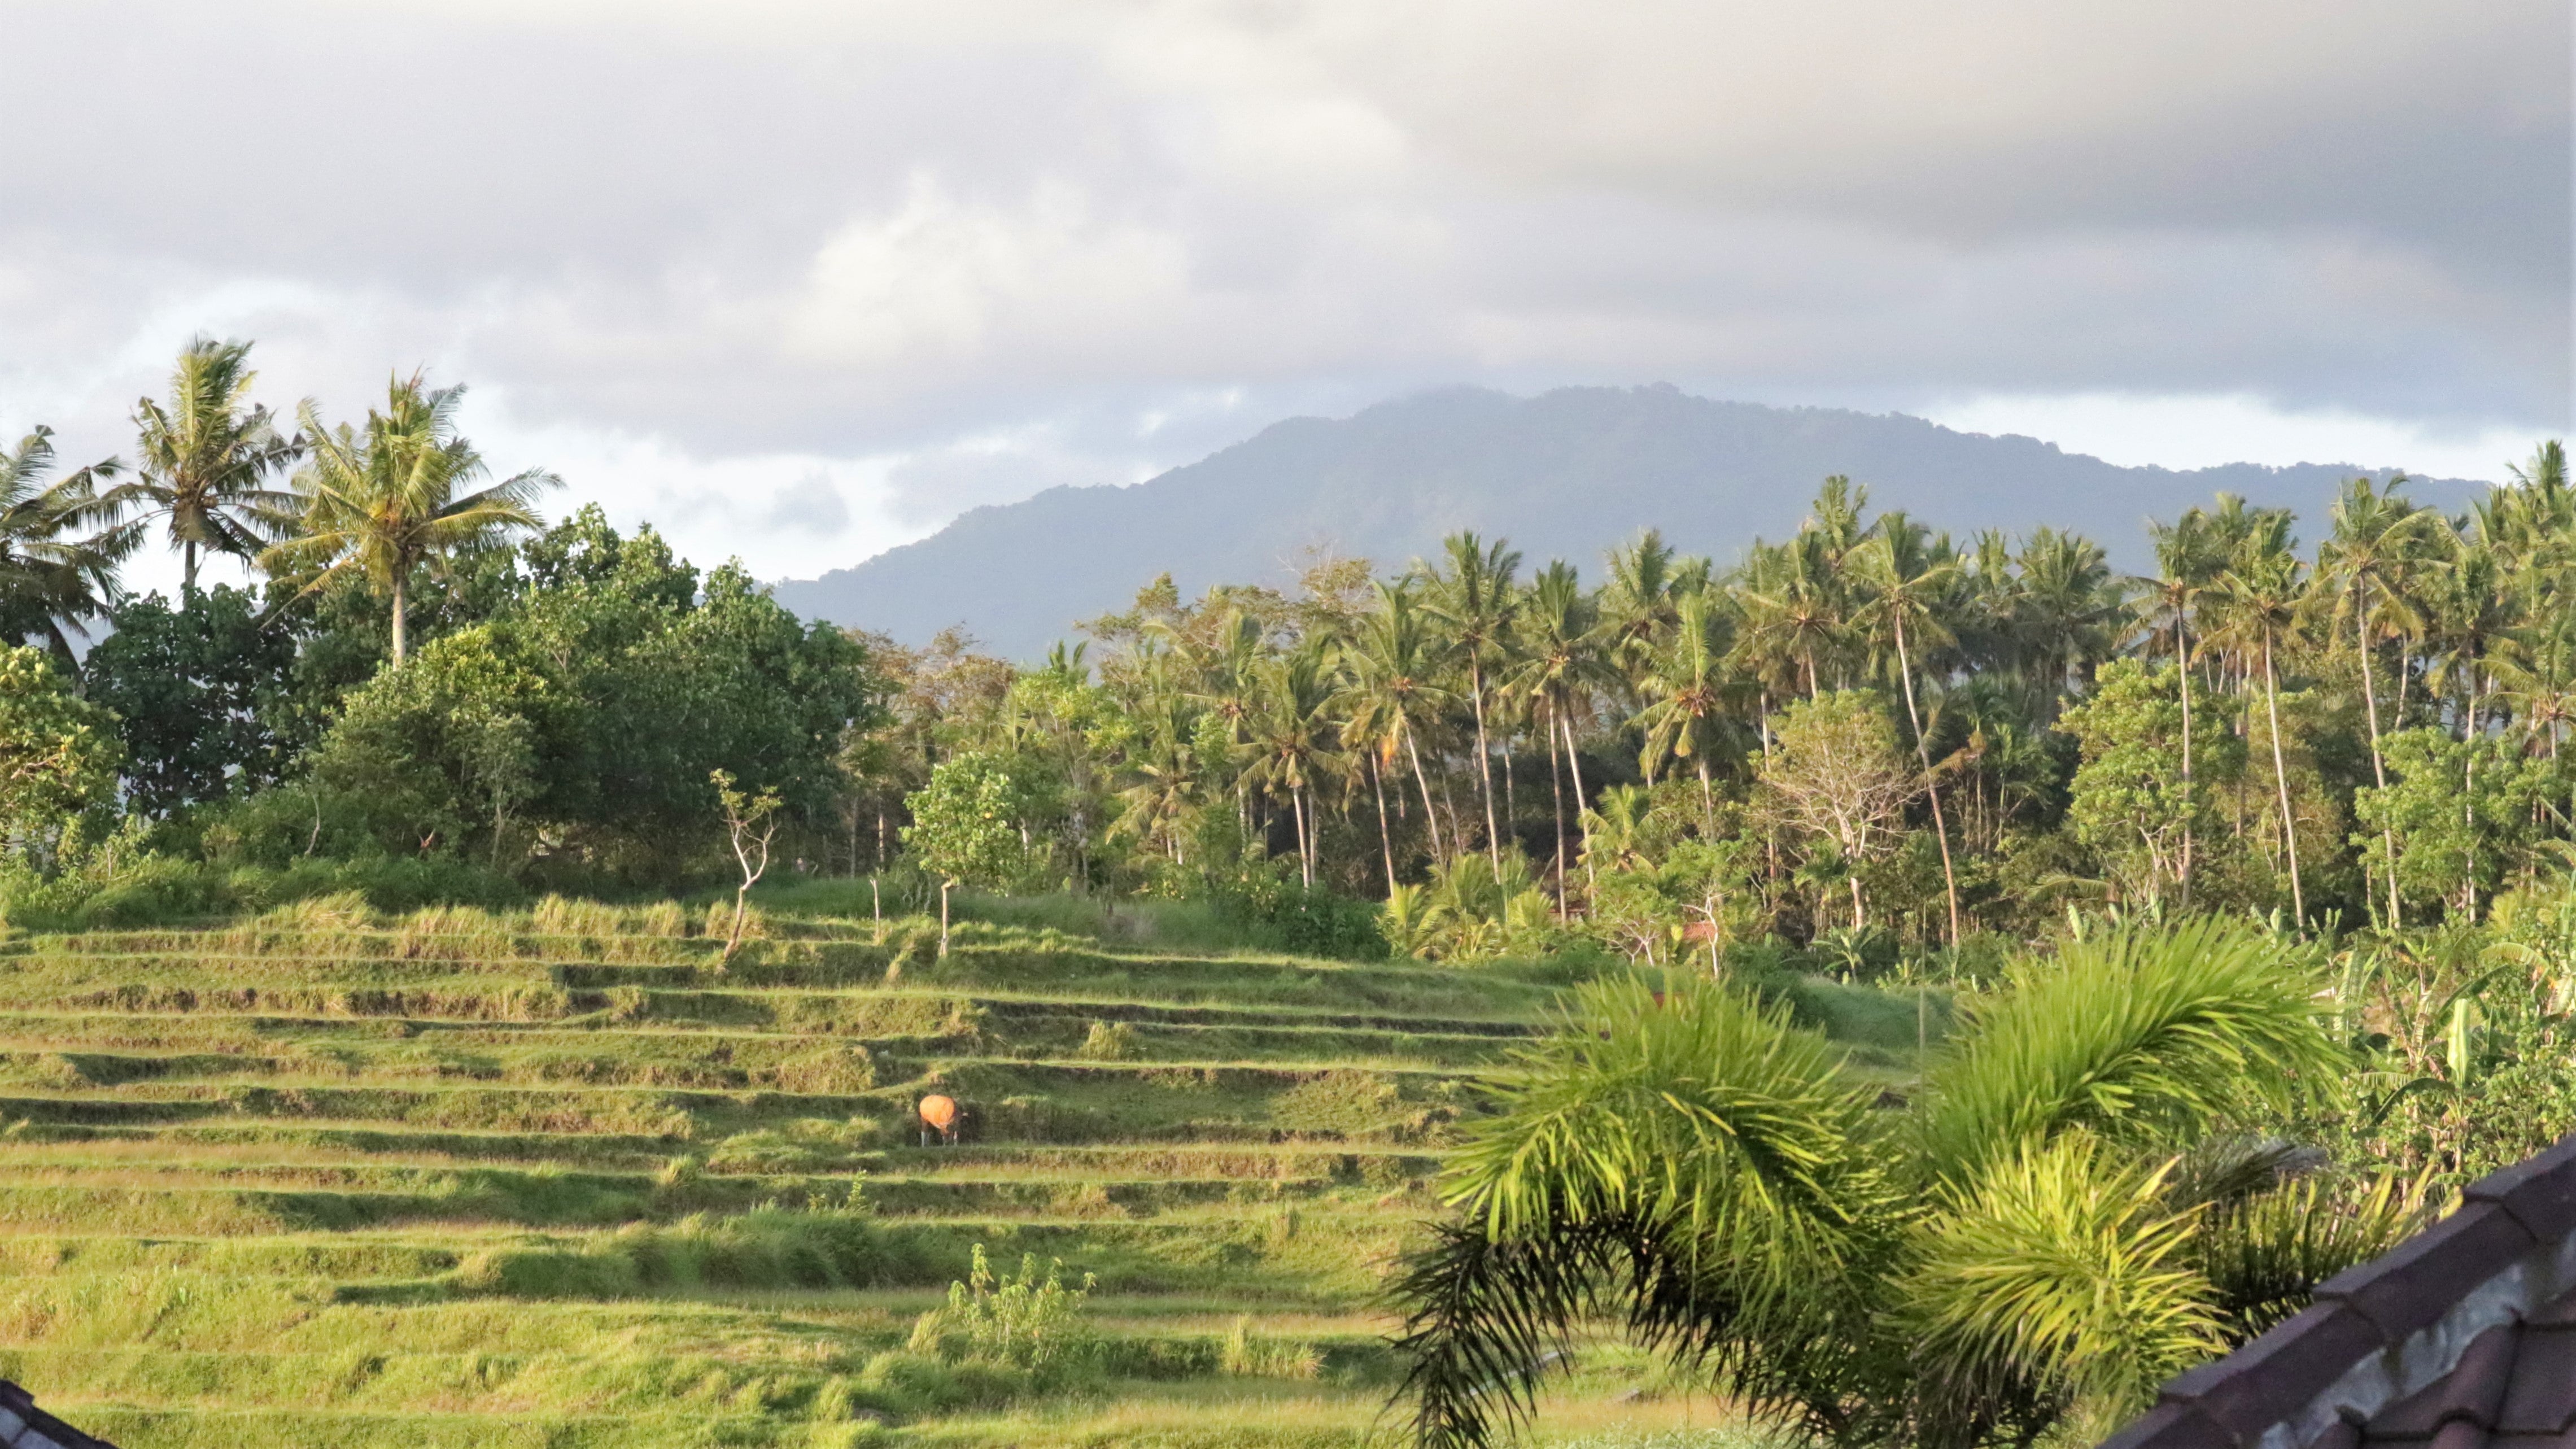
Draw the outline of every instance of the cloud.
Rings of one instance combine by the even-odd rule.
[[[23,66],[0,101],[0,424],[52,421],[73,453],[122,447],[125,411],[193,332],[258,336],[267,397],[352,414],[398,369],[472,381],[486,450],[557,465],[582,491],[668,520],[692,552],[843,564],[969,507],[1064,483],[1131,480],[1299,410],[1340,411],[1420,385],[1675,381],[1704,393],[1878,407],[1995,406],[2069,427],[2125,407],[2152,438],[2193,398],[2384,437],[2524,433],[2569,421],[2569,16],[2543,0],[2432,8],[2410,0],[2181,0],[2150,7],[1649,0],[1607,8],[1533,0],[891,4],[432,0],[359,9],[288,0],[220,7],[19,0],[9,26]]]

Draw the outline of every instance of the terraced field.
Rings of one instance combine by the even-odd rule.
[[[15,938],[0,949],[0,1370],[91,1431],[130,1445],[755,1445],[1056,1443],[1315,1444],[1352,1442],[1382,1399],[1387,1368],[1373,1294],[1428,1201],[1424,1187],[1469,1100],[1462,1081],[1528,1031],[1560,989],[1541,973],[1150,956],[1061,937],[968,927],[942,960],[929,927],[780,922],[727,965],[672,912],[544,912],[510,921],[451,911],[381,922],[342,907],[219,930]],[[1028,1251],[1095,1275],[1108,1389],[1054,1405],[1008,1402],[1009,1384],[927,1372],[906,1339],[982,1242],[1006,1266]],[[969,1106],[962,1143],[920,1146],[911,1111],[932,1090]]]

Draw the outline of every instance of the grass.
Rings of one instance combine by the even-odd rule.
[[[549,898],[519,911],[442,908],[389,916],[353,894],[316,895],[241,921],[0,938],[0,1370],[81,1425],[135,1449],[242,1443],[325,1446],[1074,1445],[1358,1445],[1375,1424],[1392,1377],[1381,1285],[1437,1206],[1430,1187],[1476,1096],[1579,973],[1543,965],[1454,968],[1281,956],[1198,906],[966,897],[943,959],[933,921],[868,916],[863,883],[800,881],[760,893],[752,940],[722,963],[703,902],[620,906]],[[1095,1279],[1094,1354],[1078,1386],[916,1352],[913,1329],[983,1245],[1001,1263],[1029,1253]],[[1635,1449],[1750,1443],[1719,1409],[1606,1348],[1552,1398],[1539,1442]],[[1891,1072],[1911,1060],[1914,1002],[1810,981],[1797,1004]],[[933,1090],[967,1105],[961,1142],[923,1146],[910,1113]]]

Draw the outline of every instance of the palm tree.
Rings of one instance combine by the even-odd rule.
[[[1617,681],[1619,676],[1603,646],[1602,626],[1595,603],[1582,589],[1575,568],[1555,560],[1534,579],[1518,610],[1518,658],[1498,683],[1504,692],[1525,701],[1548,738],[1552,788],[1556,791],[1554,822],[1559,913],[1565,910],[1566,839],[1558,745],[1571,765],[1578,818],[1587,807],[1574,731],[1575,721],[1589,713],[1599,692]]]
[[[1945,619],[1950,594],[1961,575],[1962,565],[1945,536],[1936,540],[1901,512],[1881,516],[1873,546],[1862,555],[1865,574],[1875,593],[1862,612],[1865,624],[1883,628],[1892,645],[1942,855],[1951,943],[1959,944],[1961,927],[1955,870],[1938,784],[1934,777],[1924,721],[1917,704],[1912,648],[1933,649],[1956,643]]]
[[[1734,742],[1730,705],[1736,702],[1736,682],[1726,667],[1732,632],[1715,596],[1707,591],[1683,595],[1670,646],[1656,656],[1640,687],[1645,703],[1632,722],[1643,733],[1640,768],[1650,785],[1665,762],[1682,758],[1693,762],[1700,784],[1707,827],[1715,828],[1711,761]]]
[[[1291,807],[1297,834],[1303,885],[1312,888],[1322,821],[1313,806],[1316,786],[1341,774],[1348,757],[1334,746],[1329,711],[1334,685],[1324,646],[1311,640],[1286,654],[1264,660],[1258,671],[1260,686],[1251,725],[1251,760],[1246,772],[1246,783],[1272,796],[1285,794]]]
[[[2335,607],[2329,637],[2348,619],[2361,668],[2374,778],[2380,791],[2388,789],[2373,663],[2379,638],[2385,636],[2390,618],[2407,608],[2401,585],[2437,534],[2439,515],[2408,502],[2396,491],[2405,479],[2399,474],[2382,491],[2366,476],[2348,481],[2333,507],[2331,533],[2319,550],[2318,583],[2329,591]],[[2383,840],[2391,928],[2401,921],[2393,827],[2384,825]]]
[[[1409,762],[1423,801],[1427,834],[1434,858],[1443,857],[1436,808],[1417,744],[1424,723],[1453,698],[1439,682],[1434,637],[1410,583],[1377,584],[1378,607],[1359,620],[1341,657],[1345,679],[1333,705],[1344,717],[1344,745],[1364,749],[1371,763],[1388,881],[1394,884],[1395,868],[1384,806],[1382,771],[1402,750]]]
[[[249,561],[284,531],[299,502],[294,493],[268,487],[268,479],[299,455],[300,441],[280,435],[266,406],[246,406],[247,394],[257,375],[246,366],[251,343],[236,341],[217,342],[201,337],[188,344],[174,368],[167,405],[139,398],[135,412],[139,459],[134,478],[111,491],[108,499],[124,507],[139,508],[143,519],[167,518],[169,538],[183,554],[183,598],[196,592],[201,551],[221,552]]]
[[[2022,671],[2051,721],[2068,692],[2089,684],[2095,667],[2114,653],[2130,617],[2123,591],[2098,543],[2045,527],[2032,532],[2019,551],[2012,626]]]
[[[2151,524],[2159,571],[2153,579],[2132,580],[2145,587],[2144,605],[2151,643],[2169,631],[2181,703],[2181,773],[2186,809],[2177,873],[2183,904],[2189,906],[2197,844],[2191,822],[2197,799],[2193,787],[2192,629],[2200,600],[2224,569],[2227,554],[2215,545],[2209,515],[2195,506],[2172,525]]]
[[[2174,933],[2098,932],[2024,972],[1931,1060],[1924,1086],[1893,1112],[1825,1039],[1724,986],[1683,979],[1593,984],[1555,1035],[1530,1049],[1451,1163],[1443,1195],[1457,1213],[1400,1280],[1412,1439],[1437,1449],[1485,1446],[1533,1410],[1535,1386],[1583,1320],[1620,1312],[1631,1336],[1705,1373],[1757,1415],[1838,1446],[2030,1444],[2070,1413],[2098,1422],[2143,1406],[2159,1379],[2295,1312],[2321,1277],[2382,1250],[2410,1228],[2414,1207],[2383,1179],[2375,1189],[2286,1173],[2287,1148],[2221,1137],[2230,1122],[2315,1100],[2332,1090],[2344,1058],[2314,1014],[2310,972],[2250,931],[2211,921]]]
[[[1472,532],[1460,532],[1443,539],[1446,572],[1436,567],[1425,570],[1431,589],[1430,611],[1443,625],[1456,660],[1467,676],[1477,738],[1476,759],[1487,826],[1487,843],[1490,860],[1499,870],[1501,834],[1493,787],[1487,719],[1487,683],[1490,671],[1506,658],[1515,599],[1513,581],[1522,557],[1499,538],[1488,545]]]
[[[533,468],[479,490],[464,491],[487,472],[481,455],[455,429],[455,414],[464,393],[461,385],[428,391],[418,374],[390,382],[385,410],[370,410],[363,436],[345,425],[326,428],[309,400],[299,412],[311,458],[295,478],[294,535],[264,550],[260,560],[275,573],[306,580],[306,593],[341,575],[359,575],[391,598],[391,661],[400,668],[407,655],[409,585],[416,570],[501,544],[508,536],[543,526],[531,504],[542,492],[562,485],[553,473]]]
[[[56,463],[51,429],[39,425],[12,450],[0,450],[0,634],[19,642],[39,635],[66,665],[73,659],[72,636],[87,637],[86,622],[105,613],[118,596],[116,566],[132,551],[141,533],[135,525],[104,526],[117,510],[101,493],[97,484],[121,470],[114,459],[90,465],[49,483],[44,481]],[[83,538],[78,532],[95,527],[101,530]]]
[[[2277,705],[2278,688],[2277,645],[2295,630],[2302,603],[2302,566],[2293,551],[2287,512],[2266,510],[2240,542],[2219,584],[2225,612],[2225,638],[2245,654],[2259,653],[2287,864],[2297,918],[2305,917],[2295,818],[2288,787]]]

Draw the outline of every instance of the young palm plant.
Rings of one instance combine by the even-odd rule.
[[[486,471],[482,457],[454,426],[463,388],[426,389],[417,375],[392,381],[384,411],[370,410],[363,435],[347,425],[326,429],[309,401],[300,412],[311,458],[293,481],[298,497],[292,536],[262,552],[261,561],[274,572],[304,580],[308,594],[341,574],[358,574],[390,598],[391,660],[399,668],[407,654],[409,587],[415,572],[541,526],[533,501],[562,480],[541,469],[530,469],[490,486],[467,491]]]
[[[2174,931],[2110,930],[2028,963],[1937,1059],[1906,1106],[1888,1110],[1827,1041],[1728,986],[1630,980],[1587,987],[1560,1031],[1533,1049],[1452,1167],[1446,1195],[1458,1212],[1401,1280],[1409,1374],[1401,1393],[1419,1445],[1489,1445],[1529,1417],[1543,1369],[1570,1351],[1575,1327],[1603,1311],[1764,1416],[1808,1438],[1837,1444],[2026,1445],[2074,1412],[2091,1422],[2140,1407],[2161,1379],[2292,1310],[2321,1278],[2390,1246],[2412,1223],[2408,1202],[2386,1189],[2313,1174],[2280,1144],[2233,1135],[2335,1090],[2343,1054],[2313,1015],[2311,970],[2251,931],[2209,922]]]

